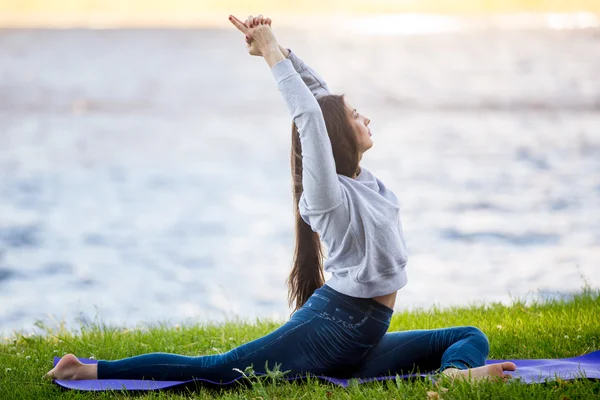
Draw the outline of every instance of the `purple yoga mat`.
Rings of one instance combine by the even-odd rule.
[[[501,360],[488,360],[485,364],[492,364],[507,361],[513,361],[517,366],[517,372],[506,372],[524,383],[539,383],[558,378],[565,380],[581,378],[600,379],[600,350],[591,353],[576,357],[559,359]],[[87,391],[120,390],[135,391],[152,391],[183,386],[193,383],[204,385],[221,387],[233,384],[245,378],[241,376],[229,382],[220,383],[201,378],[184,381],[163,381],[119,379],[101,380],[54,380],[55,383],[65,388]],[[317,378],[344,387],[348,386],[350,380],[323,376],[312,375],[310,379]],[[357,379],[358,383],[373,381],[394,380],[397,376],[378,376],[380,377],[363,378]],[[425,377],[429,374],[398,375],[404,379],[418,377]],[[81,362],[89,364],[97,361],[84,358],[78,358]],[[296,377],[282,378],[286,380],[303,379],[303,376]],[[58,363],[61,357],[54,357],[54,366]]]

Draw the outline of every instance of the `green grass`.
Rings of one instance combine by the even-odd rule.
[[[267,334],[282,325],[282,321],[258,320],[254,324],[239,320],[216,325],[202,324],[168,327],[164,324],[148,328],[127,329],[96,323],[78,327],[80,332],[68,331],[64,326],[54,330],[37,323],[45,332],[41,334],[29,334],[15,333],[0,346],[0,399],[94,398],[118,398],[131,397],[147,399],[200,398],[286,399],[291,398],[314,399],[422,399],[435,398],[438,394],[440,399],[596,399],[600,398],[600,382],[584,380],[568,381],[554,381],[542,384],[528,385],[513,382],[509,384],[482,382],[475,384],[442,382],[443,389],[434,386],[430,380],[406,381],[400,380],[351,385],[348,389],[326,384],[314,379],[300,384],[276,380],[276,371],[272,376],[247,381],[247,387],[219,390],[200,388],[196,392],[180,393],[160,392],[135,395],[113,392],[89,393],[63,390],[40,377],[52,367],[52,358],[69,352],[81,357],[94,357],[98,359],[116,359],[149,352],[170,352],[188,355],[217,354]],[[568,300],[526,301],[514,298],[510,306],[493,304],[402,312],[395,312],[389,331],[467,325],[477,326],[487,334],[490,341],[492,359],[523,358],[559,358],[576,356],[600,349],[600,290],[586,288]]]

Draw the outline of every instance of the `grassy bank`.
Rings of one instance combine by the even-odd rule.
[[[193,325],[171,328],[161,326],[128,330],[99,324],[81,327],[81,333],[75,334],[65,329],[53,330],[40,326],[47,331],[40,335],[27,335],[17,334],[0,344],[0,399],[93,398],[122,398],[128,396],[117,393],[86,393],[60,390],[55,384],[41,380],[42,375],[51,368],[53,358],[70,352],[82,357],[94,357],[98,359],[115,359],[150,352],[168,352],[191,355],[220,353],[267,334],[283,323],[260,319],[254,324],[245,321],[231,322],[219,325]],[[600,291],[587,288],[566,301],[550,300],[527,305],[521,300],[514,300],[510,306],[495,304],[457,308],[423,310],[411,312],[396,312],[389,330],[425,329],[464,325],[476,325],[488,335],[491,347],[490,358],[498,359],[515,358],[559,358],[576,356],[600,349]],[[314,381],[298,384],[282,381],[274,383],[266,377],[252,382],[249,387],[218,391],[204,389],[186,395],[163,392],[141,395],[134,398],[233,398],[374,399],[400,398],[415,399],[439,398],[448,399],[511,399],[516,398],[539,399],[587,399],[600,398],[600,382],[586,381],[565,381],[536,385],[491,383],[444,385],[447,390],[435,388],[428,380],[409,382],[400,380],[353,385],[347,389]]]

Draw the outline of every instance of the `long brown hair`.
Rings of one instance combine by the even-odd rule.
[[[294,205],[294,212],[296,223],[296,234],[295,249],[292,269],[287,281],[289,306],[293,308],[292,314],[297,310],[302,307],[315,290],[324,285],[323,256],[323,251],[318,233],[313,231],[310,225],[303,220],[300,214],[298,204],[303,191],[302,178],[303,171],[301,142],[296,124],[292,122],[292,134],[291,165]],[[344,95],[327,95],[317,99],[321,109],[332,148],[337,173],[351,177],[357,172],[359,162],[357,140],[345,108]]]

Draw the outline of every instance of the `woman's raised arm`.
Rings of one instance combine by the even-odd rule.
[[[270,68],[279,90],[298,129],[302,150],[303,175],[302,175],[303,193],[307,211],[318,214],[328,212],[342,204],[342,197],[340,184],[338,180],[332,148],[321,109],[316,99],[294,67],[291,60],[285,58],[277,43],[269,25],[260,25],[255,28],[250,28],[236,21],[234,25],[244,33],[251,36],[255,40],[256,52],[264,57]]]
[[[290,59],[295,69],[299,74],[303,81],[308,87],[316,98],[326,95],[330,93],[329,89],[325,81],[316,71],[306,64],[291,49],[278,45],[280,51],[281,51],[285,58]],[[247,28],[264,24],[271,26],[272,18],[265,18],[261,15],[258,16],[243,22],[234,16],[231,17],[240,24],[244,24]],[[254,38],[247,36],[246,41],[249,47],[250,54],[254,55],[258,55],[258,49],[252,48]]]
[[[280,47],[280,49],[286,58],[288,58],[292,63],[295,69],[316,98],[330,94],[329,89],[324,79],[314,70],[300,59],[295,52],[287,48]]]

